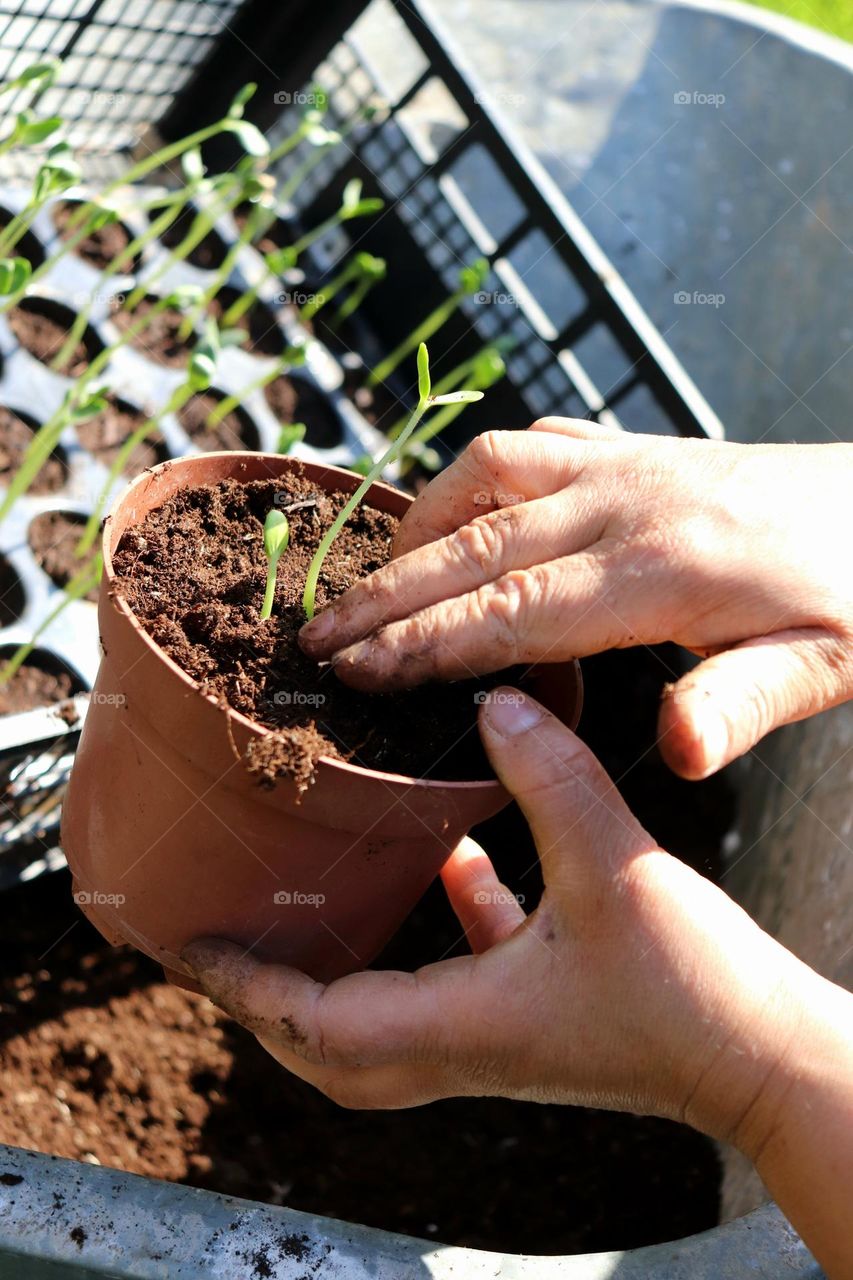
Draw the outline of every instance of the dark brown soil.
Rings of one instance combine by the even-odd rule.
[[[26,258],[30,263],[34,270],[42,265],[45,259],[44,250],[40,241],[34,233],[27,230],[18,241],[14,251],[14,256],[20,256]],[[13,219],[12,211],[0,206],[0,230],[4,230]]]
[[[6,627],[12,625],[22,614],[25,604],[25,596],[22,584],[12,565],[4,557],[0,555],[0,627]]]
[[[36,297],[26,297],[8,313],[9,325],[21,346],[43,363],[50,364],[60,350],[75,319],[75,314],[70,308],[51,299]],[[70,377],[76,377],[82,374],[103,347],[93,328],[87,326],[83,336],[70,357],[58,371]]]
[[[258,450],[260,446],[258,431],[250,416],[240,406],[228,414],[212,428],[207,425],[207,417],[225,397],[214,389],[192,396],[178,412],[178,419],[196,447],[206,452],[224,450]]]
[[[242,349],[252,354],[276,357],[281,355],[286,344],[274,313],[262,302],[256,301],[240,319],[235,327],[245,331],[246,337],[242,344]],[[210,302],[208,307],[209,313],[220,323],[223,315],[241,295],[238,289],[225,285]]]
[[[25,453],[39,425],[27,415],[21,415],[0,404],[0,486],[8,484],[19,469]],[[51,454],[29,487],[28,492],[35,495],[55,493],[63,487],[67,478],[67,465],[64,450],[58,445]]]
[[[0,684],[0,715],[21,712],[63,701],[82,690],[83,684],[50,655],[34,652],[7,682]],[[0,672],[14,652],[11,647],[0,652]]]
[[[168,307],[153,316],[149,324],[129,340],[129,345],[156,363],[167,367],[180,368],[187,364],[195,342],[195,335],[191,333],[187,341],[178,336],[185,317],[178,308]],[[160,300],[154,295],[148,294],[143,297],[132,311],[124,309],[122,300],[116,299],[112,308],[112,320],[122,334],[150,313]]]
[[[77,435],[81,445],[90,451],[103,465],[110,467],[127,439],[146,419],[146,415],[122,399],[110,394],[107,407],[103,412],[77,426]],[[136,446],[125,463],[124,474],[134,475],[165,460],[169,455],[161,435],[154,430],[152,436]]]
[[[306,426],[306,442],[318,448],[332,448],[343,440],[343,431],[339,418],[325,394],[306,380],[280,375],[264,388],[265,399],[279,422],[285,424],[301,422]]]
[[[168,987],[150,961],[128,949],[111,950],[73,907],[67,875],[60,872],[4,896],[4,942],[0,971],[3,1018],[0,1048],[0,1141],[83,1160],[455,1244],[517,1252],[568,1253],[637,1247],[707,1229],[717,1221],[718,1165],[710,1142],[674,1124],[602,1112],[483,1099],[457,1099],[403,1112],[345,1112],[281,1069],[246,1032],[219,1014],[204,999]],[[431,892],[405,927],[385,962],[410,968],[451,948],[459,933],[437,892]]]
[[[134,237],[122,222],[113,222],[95,231],[79,242],[73,252],[96,269],[102,270],[110,266],[122,254]],[[69,227],[70,222],[82,205],[81,201],[61,201],[51,208],[52,219],[61,239],[66,241],[79,231],[79,227]],[[118,264],[122,272],[133,274],[139,269],[141,260],[138,255]]]
[[[157,643],[207,691],[225,698],[231,706],[269,728],[288,731],[278,760],[282,772],[306,781],[306,764],[322,753],[391,772],[453,779],[491,776],[476,730],[476,692],[500,678],[435,685],[393,695],[363,695],[346,688],[332,672],[304,655],[295,639],[304,620],[301,599],[308,567],[319,540],[345,502],[345,494],[326,494],[297,473],[275,481],[235,482],[183,491],[123,537],[114,561],[118,586]],[[389,515],[362,506],[347,523],[324,564],[317,595],[317,608],[387,561],[397,521]],[[273,618],[259,622],[266,572],[262,525],[273,506],[311,500],[316,504],[290,511],[291,543],[279,566]],[[259,773],[274,763],[265,759]]]
[[[86,525],[86,518],[79,514],[54,510],[40,513],[31,521],[28,531],[28,541],[37,562],[57,586],[64,587],[85,566],[85,560],[76,557],[75,548]],[[96,602],[98,598],[98,589],[94,586],[84,598]]]
[[[187,256],[186,261],[200,269],[215,270],[221,265],[227,254],[227,247],[217,232],[211,229],[192,252]],[[193,207],[184,207],[168,229],[159,236],[163,244],[169,249],[176,249],[190,231],[198,211]],[[161,215],[162,209],[148,215],[151,222]]]

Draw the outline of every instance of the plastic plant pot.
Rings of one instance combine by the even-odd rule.
[[[342,469],[256,453],[217,453],[165,463],[138,477],[119,500],[105,525],[99,619],[104,654],[78,750],[63,814],[62,844],[73,873],[77,904],[111,942],[128,941],[161,962],[171,980],[192,988],[179,956],[183,945],[196,936],[230,937],[262,959],[295,965],[324,981],[366,966],[393,935],[468,829],[502,809],[509,797],[497,780],[444,782],[378,772],[324,756],[318,763],[315,783],[300,797],[290,778],[262,791],[241,762],[251,741],[271,732],[205,694],[150,638],[114,587],[113,555],[123,534],[180,489],[234,478],[244,482],[280,476],[299,464],[317,487],[353,491],[361,477]],[[576,723],[582,691],[577,665],[569,662],[534,672],[535,691],[568,723]],[[375,484],[368,493],[368,504],[401,517],[413,499],[388,485]]]

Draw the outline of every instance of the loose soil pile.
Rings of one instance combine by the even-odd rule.
[[[118,587],[156,642],[208,693],[224,698],[233,708],[281,734],[280,770],[306,782],[312,771],[305,766],[322,754],[393,772],[453,779],[491,776],[476,730],[476,692],[495,683],[499,677],[435,685],[393,695],[363,695],[346,688],[326,665],[319,665],[300,650],[296,637],[305,620],[301,602],[307,570],[318,543],[347,499],[344,493],[326,494],[298,472],[273,480],[242,484],[233,480],[180,492],[123,537],[114,559]],[[317,595],[318,608],[388,560],[397,519],[363,505],[349,520],[324,563]],[[280,563],[273,617],[259,621],[267,569],[262,529],[269,510],[303,502],[310,504],[288,512],[291,528],[290,547]],[[268,776],[272,761],[265,759],[258,770]]]
[[[4,945],[0,967],[0,1141],[437,1240],[483,1248],[546,1253],[634,1247],[706,1229],[716,1221],[718,1169],[711,1143],[678,1125],[614,1114],[488,1099],[453,1100],[406,1112],[344,1112],[278,1067],[246,1032],[214,1010],[204,999],[167,986],[150,960],[125,948],[113,952],[76,911],[64,872],[3,895]],[[438,957],[460,933],[436,890],[422,904],[385,960],[395,965]]]

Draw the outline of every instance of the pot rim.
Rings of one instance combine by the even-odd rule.
[[[196,681],[159,647],[136,616],[123,596],[116,589],[111,550],[112,524],[117,509],[125,504],[134,490],[149,482],[152,475],[179,468],[191,470],[192,465],[221,458],[238,464],[245,459],[285,464],[285,471],[293,464],[319,468],[343,479],[363,479],[357,473],[335,465],[255,451],[213,451],[187,457],[167,460],[143,471],[130,482],[114,501],[104,522],[101,543],[105,578],[109,588],[110,602],[136,632],[149,652],[177,677],[188,695],[201,698],[210,703],[216,701],[201,692]],[[364,779],[374,779],[388,785],[415,787],[427,791],[469,792],[473,790],[502,790],[503,785],[498,778],[464,781],[429,779],[371,769],[323,754],[318,759],[318,764]],[[256,722],[228,705],[223,710],[227,724],[236,725],[252,737],[274,736],[275,731]],[[397,496],[407,496],[393,486],[377,480],[368,491],[365,501],[369,502],[374,489],[386,490]],[[185,488],[195,487],[188,483]]]

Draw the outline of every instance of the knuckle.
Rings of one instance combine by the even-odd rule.
[[[476,608],[503,656],[514,655],[517,649],[520,629],[525,615],[525,593],[527,589],[527,571],[512,571],[500,578],[497,582],[479,590],[475,595]]]
[[[493,429],[478,435],[469,445],[466,451],[469,461],[475,464],[477,468],[491,474],[499,464],[503,452],[503,448],[508,432]]]
[[[463,569],[479,571],[497,568],[501,564],[504,555],[506,522],[489,516],[483,516],[460,528],[451,540],[451,553]]]

